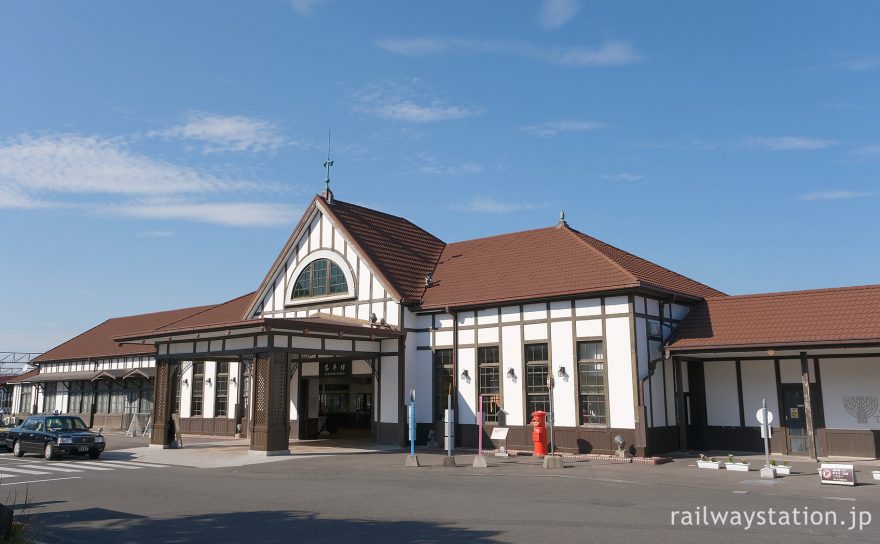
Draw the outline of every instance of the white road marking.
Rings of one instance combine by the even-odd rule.
[[[79,468],[83,470],[99,470],[110,471],[114,468],[104,468],[96,466],[92,466],[81,462],[67,463],[69,462],[53,462],[52,465],[57,466],[71,468]],[[0,471],[4,469],[3,467],[0,467]]]
[[[100,463],[103,464],[115,465],[126,466],[135,466],[138,468],[144,467],[161,468],[165,468],[170,465],[165,465],[146,463],[135,461],[106,460],[101,460]]]
[[[0,484],[0,486],[6,486],[27,484],[45,482],[59,481],[63,480],[78,479],[82,478],[79,476],[72,477],[67,477],[48,479],[35,480],[27,481],[13,482]]]
[[[15,473],[29,474],[36,475],[41,475],[50,474],[47,472],[24,469],[14,468],[5,466],[0,470]]]
[[[90,461],[80,461],[75,463],[76,466],[82,466],[86,468],[92,467],[98,470],[100,466],[102,470],[111,470],[119,468],[122,469],[139,469],[144,467],[120,465],[110,465],[104,462]]]
[[[55,464],[43,463],[33,463],[31,464],[27,464],[28,468],[33,468],[39,470],[45,470],[59,472],[81,472],[80,469],[67,468],[55,466]],[[0,468],[0,470],[4,470],[4,468]]]
[[[856,499],[855,498],[847,497],[839,497],[827,496],[821,498],[829,500],[852,501],[856,501]]]

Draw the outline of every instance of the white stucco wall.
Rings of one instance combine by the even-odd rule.
[[[735,361],[711,361],[704,364],[705,390],[707,409],[707,423],[711,426],[739,426],[740,421],[739,414],[739,400],[736,376]]]
[[[820,361],[822,389],[826,427],[830,429],[843,429],[880,430],[880,367],[880,357],[828,358],[822,357]],[[864,404],[869,407],[866,413],[867,417],[864,423],[860,423],[855,415],[847,411],[847,403],[857,415],[856,405]]]

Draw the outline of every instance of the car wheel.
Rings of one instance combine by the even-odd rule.
[[[88,455],[90,459],[97,459],[101,456],[101,451],[95,450],[91,451],[90,451]]]
[[[16,440],[13,446],[13,454],[17,457],[21,457],[25,454],[22,448],[20,440]]]
[[[45,445],[44,456],[46,460],[53,460],[57,456],[54,445],[50,442]]]

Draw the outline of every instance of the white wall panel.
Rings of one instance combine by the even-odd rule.
[[[572,306],[570,301],[556,301],[550,303],[550,317],[555,319],[556,318],[566,318],[571,317],[572,313]]]
[[[628,296],[617,296],[615,297],[609,297],[605,298],[605,310],[606,314],[615,314],[628,313],[629,311]]]
[[[633,397],[633,379],[630,340],[630,326],[628,317],[606,319],[606,347],[608,359],[608,381],[610,412],[610,423],[612,427],[630,429],[635,429],[634,411],[635,401]]]
[[[554,393],[554,411],[556,415],[556,424],[560,426],[577,426],[575,394],[575,381],[574,377],[577,371],[574,362],[574,343],[571,321],[560,321],[551,323],[551,373],[555,380]],[[558,371],[560,367],[564,367],[568,376],[568,379],[558,377]]]
[[[576,322],[576,333],[579,338],[590,337],[602,337],[602,319],[590,319],[588,320],[580,320]]]
[[[458,376],[452,376],[458,383],[458,421],[462,424],[476,424],[476,379],[477,381],[475,350],[474,348],[462,348],[458,350]],[[461,378],[461,373],[466,370],[471,379],[470,383]]]
[[[524,325],[524,338],[526,342],[531,341],[546,340],[548,334],[547,323],[536,323],[532,324]]]
[[[711,361],[704,363],[705,389],[707,408],[707,421],[710,426],[739,426],[738,393],[735,366],[734,361]]]
[[[799,359],[780,359],[780,379],[781,383],[786,384],[802,383],[801,370],[801,364]],[[811,383],[816,383],[815,370],[812,358],[808,362]]]
[[[520,311],[518,306],[509,306],[501,308],[501,319],[503,323],[518,322],[521,318]]]
[[[467,311],[465,312],[460,312],[457,314],[458,324],[460,327],[463,326],[467,327],[474,326],[476,322],[475,312],[471,311]]]
[[[479,344],[494,344],[499,342],[499,329],[496,327],[490,327],[488,328],[484,328],[478,329],[478,340]]]
[[[503,409],[507,412],[507,424],[513,426],[524,425],[523,382],[524,377],[523,360],[523,351],[519,325],[502,327],[502,354]],[[517,378],[516,383],[506,376],[509,368],[513,368]]]
[[[453,346],[453,331],[437,331],[435,334],[435,346]]]
[[[575,314],[580,317],[587,316],[594,316],[601,315],[602,311],[601,299],[584,299],[575,301]]]
[[[772,426],[779,426],[777,391],[775,381],[775,372],[773,360],[758,360],[756,361],[741,361],[741,370],[745,422],[747,426],[760,426],[753,414],[762,406],[762,399],[766,398],[768,408],[777,416]]]
[[[469,345],[474,343],[475,339],[475,333],[474,329],[459,329],[458,333],[459,341],[459,345]]]
[[[523,320],[536,320],[547,319],[547,306],[543,303],[538,304],[529,304],[523,306]]]
[[[822,391],[824,404],[826,427],[830,429],[843,429],[880,430],[880,407],[878,403],[880,395],[880,357],[848,358],[823,358],[820,361],[822,377]],[[863,423],[859,421],[857,406],[866,406],[867,410],[861,415],[867,415]],[[852,413],[846,408],[848,404]]]
[[[648,364],[648,358],[649,358],[647,342],[647,327],[645,318],[635,318],[636,331],[637,365],[639,381],[646,379],[649,371]]]
[[[481,325],[498,323],[499,319],[499,313],[497,308],[490,308],[490,309],[479,310],[477,317],[477,324]]]
[[[399,404],[398,393],[398,356],[388,356],[386,357],[381,357],[381,375],[380,382],[381,388],[380,417],[380,421],[386,423],[398,423],[398,408]]]
[[[424,423],[429,423],[433,421],[433,413],[432,409],[433,397],[433,352],[426,350],[416,350],[414,358],[414,363],[413,367],[414,375],[414,382],[417,393],[416,404],[416,416],[417,422]]]
[[[653,425],[657,427],[667,426],[667,422],[664,389],[664,378],[663,374],[666,366],[671,366],[671,361],[663,361],[655,367],[655,371],[651,378],[650,386],[653,415]]]

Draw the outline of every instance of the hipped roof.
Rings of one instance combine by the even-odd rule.
[[[759,347],[769,348],[802,345],[880,342],[880,284],[850,287],[709,298],[692,308],[668,346],[669,351],[702,350]]]

